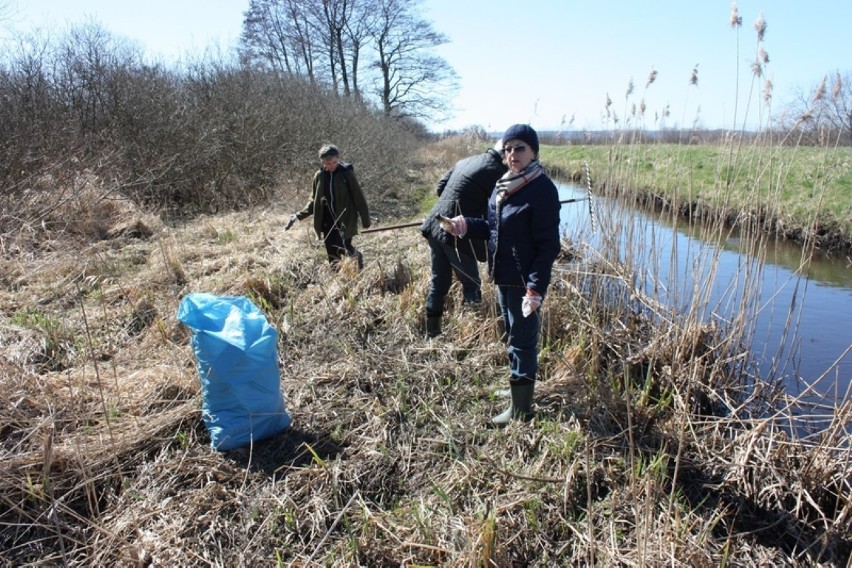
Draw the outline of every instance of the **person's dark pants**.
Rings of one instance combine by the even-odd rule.
[[[332,228],[324,231],[324,242],[329,262],[334,266],[338,265],[341,259],[347,256],[355,257],[358,261],[359,269],[363,268],[363,255],[352,245],[352,239],[344,239],[342,231],[336,228]]]
[[[481,282],[479,274],[478,262],[474,256],[462,252],[451,246],[440,242],[434,239],[427,239],[431,250],[431,285],[426,300],[426,315],[434,317],[443,315],[445,298],[449,292],[454,273],[462,284],[464,303],[481,303]]]
[[[508,346],[507,351],[510,363],[511,381],[525,380],[530,381],[536,379],[538,360],[538,343],[540,328],[540,314],[538,309],[527,317],[523,317],[522,308],[523,298],[526,292],[525,287],[497,286],[498,298],[508,338]]]

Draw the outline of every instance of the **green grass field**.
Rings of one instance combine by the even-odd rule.
[[[814,233],[829,235],[832,243],[852,243],[852,148],[794,147],[747,143],[742,144],[688,145],[650,143],[600,145],[542,146],[541,161],[550,168],[572,176],[581,173],[584,161],[588,161],[596,187],[617,188],[623,192],[658,196],[676,205],[695,204],[706,206],[727,214],[732,212],[759,213],[775,221],[774,225],[785,229],[789,234]]]

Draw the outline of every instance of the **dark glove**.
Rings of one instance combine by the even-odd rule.
[[[289,219],[286,225],[285,226],[285,231],[289,230],[298,219],[296,214],[293,214]]]

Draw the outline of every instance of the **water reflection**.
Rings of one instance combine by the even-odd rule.
[[[809,257],[805,257],[801,246],[787,240],[775,239],[766,239],[763,244],[766,248],[765,253],[766,262],[786,268],[792,272],[801,273],[809,280],[818,282],[824,285],[852,289],[852,264],[849,259],[825,256],[817,251]],[[720,242],[723,249],[742,254],[753,255],[752,245],[747,237],[743,237],[738,230],[727,230],[725,238],[719,241],[716,234],[708,234],[710,230],[700,225],[692,225],[687,228],[675,227],[678,231],[690,238],[700,239],[704,241]]]
[[[724,318],[736,314],[745,302],[755,302],[751,348],[763,378],[784,380],[791,395],[803,392],[816,382],[813,391],[833,400],[841,399],[849,393],[852,376],[852,330],[852,269],[847,260],[816,256],[810,259],[803,258],[801,248],[786,242],[767,239],[757,248],[753,241],[738,234],[710,234],[700,226],[625,208],[612,200],[597,197],[595,201],[597,231],[592,232],[588,207],[582,202],[562,206],[562,227],[570,237],[597,248],[617,246],[622,258],[647,271],[646,277],[640,276],[648,294],[677,309],[690,309],[697,294],[701,295],[705,318]],[[560,199],[583,197],[583,189],[570,184],[560,184]]]

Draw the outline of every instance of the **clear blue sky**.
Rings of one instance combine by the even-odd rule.
[[[729,24],[732,3],[728,0],[522,0],[423,0],[424,16],[450,40],[439,52],[459,74],[460,89],[454,102],[458,110],[448,123],[429,125],[436,130],[477,125],[497,132],[513,122],[528,122],[539,129],[599,129],[613,123],[604,116],[607,96],[612,100],[611,110],[623,121],[644,100],[647,109],[644,118],[636,117],[632,123],[654,129],[665,106],[670,110],[665,126],[740,127],[747,118],[749,126],[765,124],[799,93],[812,91],[825,75],[852,73],[852,41],[848,40],[852,3],[833,0],[741,0],[736,3],[744,24],[736,31]],[[140,3],[111,0],[0,0],[9,9],[2,34],[7,40],[13,31],[60,30],[92,18],[114,34],[138,41],[149,55],[171,59],[215,45],[225,50],[237,41],[247,0],[146,0]],[[769,57],[765,77],[755,82],[751,67],[758,45],[753,24],[762,11],[767,23],[764,48]],[[762,101],[765,78],[774,83],[771,106]],[[698,86],[690,86],[690,76],[697,63]],[[645,87],[652,68],[658,73],[654,83]],[[634,85],[633,95],[626,97],[630,80]]]

